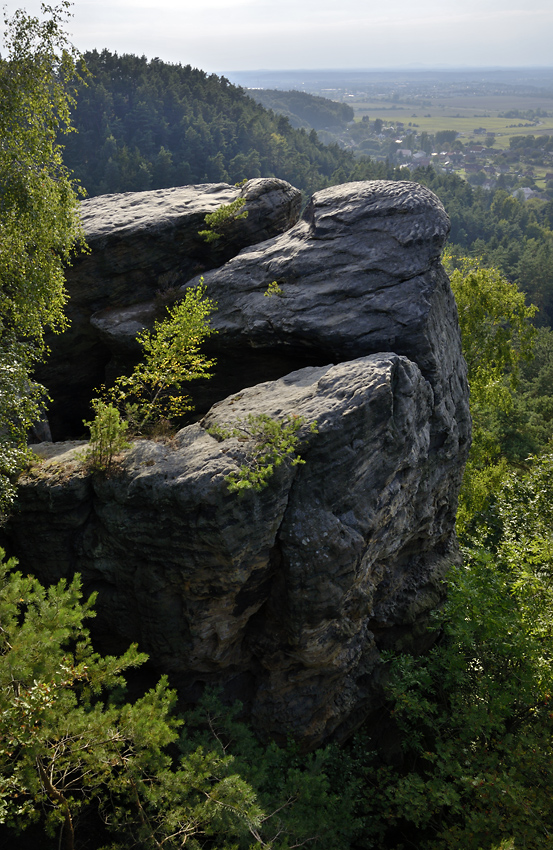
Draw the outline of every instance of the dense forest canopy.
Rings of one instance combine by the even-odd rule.
[[[205,182],[238,182],[246,178],[275,176],[287,180],[308,194],[329,185],[356,179],[392,178],[400,174],[399,169],[367,160],[357,161],[352,153],[341,150],[337,145],[326,146],[318,140],[316,133],[293,128],[286,117],[276,115],[255,102],[242,90],[221,77],[188,66],[174,65],[131,55],[117,55],[105,50],[88,52],[84,58],[92,75],[79,92],[72,122],[78,132],[66,140],[65,161],[90,195],[126,191],[136,191]]]
[[[455,174],[439,174],[432,166],[412,171],[412,179],[429,187],[439,196],[451,219],[450,247],[456,256],[468,255],[480,258],[484,265],[497,267],[512,281],[517,283],[539,310],[536,319],[538,325],[553,326],[553,202],[536,199],[526,201],[500,187],[493,191],[472,186]]]
[[[317,130],[340,127],[354,120],[354,111],[352,107],[345,103],[333,101],[327,98],[299,91],[282,91],[271,89],[251,89],[248,93],[258,103],[280,115],[285,115],[293,127]]]

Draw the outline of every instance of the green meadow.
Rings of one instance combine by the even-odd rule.
[[[371,121],[380,118],[386,123],[401,122],[419,132],[425,131],[432,134],[440,130],[455,129],[465,140],[482,138],[482,134],[475,134],[475,130],[482,128],[496,135],[495,148],[508,148],[510,137],[521,134],[548,135],[553,133],[553,98],[545,96],[515,96],[511,95],[459,96],[446,97],[442,95],[434,99],[427,95],[422,99],[410,98],[408,102],[382,98],[365,99],[360,95],[348,97],[347,101],[354,109],[356,121],[368,116]],[[522,113],[539,109],[549,113],[548,117],[541,117],[538,122],[525,119],[499,117],[504,113],[517,109]]]

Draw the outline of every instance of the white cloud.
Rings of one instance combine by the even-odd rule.
[[[257,68],[394,67],[412,64],[439,65],[552,65],[553,7],[550,0],[494,0],[407,0],[340,0],[250,0],[140,0],[113,0],[109,2],[77,1],[68,29],[79,49],[103,48],[190,63],[206,70]],[[21,3],[34,15],[40,10],[39,0]],[[7,10],[12,11],[20,4],[10,0]]]

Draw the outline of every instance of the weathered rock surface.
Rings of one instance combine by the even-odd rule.
[[[169,444],[140,440],[124,458],[120,473],[107,479],[90,476],[75,457],[81,449],[60,443],[58,457],[46,443],[42,453],[51,457],[22,478],[18,509],[11,524],[11,535],[24,566],[32,565],[47,580],[81,571],[86,591],[98,590],[96,630],[110,649],[135,640],[190,698],[197,696],[205,682],[221,682],[232,695],[248,696],[253,719],[263,732],[282,738],[291,734],[312,746],[333,735],[342,738],[380,701],[374,675],[381,648],[416,640],[426,614],[443,596],[440,582],[455,553],[452,530],[460,470],[458,454],[444,453],[432,445],[434,393],[417,366],[406,358],[386,352],[333,366],[306,369],[249,389],[216,405],[203,422],[183,428]],[[239,466],[248,445],[233,438],[220,443],[206,431],[211,424],[233,425],[253,411],[278,418],[295,414],[318,424],[318,433],[305,432],[304,465],[279,467],[267,489],[240,497],[230,493],[224,476]]]
[[[20,505],[9,530],[13,547],[24,565],[48,580],[80,570],[87,590],[99,590],[97,629],[106,647],[114,651],[130,640],[138,640],[159,668],[170,671],[183,694],[195,699],[205,682],[221,681],[229,695],[246,701],[259,728],[278,737],[290,734],[311,744],[345,735],[378,705],[379,654],[384,646],[425,645],[424,618],[441,597],[441,578],[455,554],[454,518],[460,481],[470,442],[468,395],[455,303],[439,256],[450,226],[442,205],[432,193],[417,184],[374,181],[335,187],[315,194],[298,224],[203,274],[210,295],[217,303],[213,352],[220,358],[216,375],[198,394],[200,411],[219,401],[202,421],[184,428],[171,443],[140,441],[125,458],[119,475],[104,480],[90,476],[66,446],[47,450],[66,454],[32,470],[22,481]],[[320,433],[307,435],[306,465],[279,468],[267,489],[241,498],[229,492],[224,477],[238,465],[246,444],[231,440],[219,443],[204,430],[213,421],[226,425],[250,413],[264,413],[279,418],[296,414],[318,422]],[[81,324],[109,356],[124,356],[137,329],[153,320],[156,304],[137,286],[137,299],[96,311],[92,293]],[[107,281],[113,251],[107,236],[100,253]],[[280,295],[265,296],[272,281],[279,283]],[[185,272],[171,284],[193,285]]]
[[[81,215],[90,253],[79,256],[67,273],[67,287],[70,297],[66,312],[71,324],[67,333],[51,339],[52,357],[40,370],[38,377],[49,389],[54,401],[50,415],[53,432],[58,435],[76,428],[78,434],[93,388],[105,381],[105,369],[113,353],[103,342],[90,319],[98,311],[114,307],[123,308],[148,299],[158,299],[158,310],[168,291],[200,272],[222,264],[246,246],[265,240],[288,228],[298,220],[302,194],[285,181],[267,178],[251,180],[240,188],[223,184],[206,184],[161,190],[94,197],[81,203]],[[246,200],[247,219],[237,219],[227,228],[219,241],[208,245],[198,232],[205,228],[204,216],[240,197]]]
[[[222,267],[203,275],[209,294],[219,306],[211,322],[219,333],[210,344],[210,354],[220,355],[215,379],[195,392],[199,409],[204,411],[230,391],[239,391],[247,374],[249,383],[274,378],[300,366],[343,360],[389,349],[412,359],[430,381],[436,395],[437,417],[455,413],[462,443],[470,432],[464,363],[461,355],[456,307],[440,257],[449,229],[449,220],[437,196],[420,185],[408,182],[368,181],[333,187],[315,194],[298,224],[284,233],[250,249],[246,249]],[[91,320],[113,352],[128,351],[138,330],[153,323],[156,309],[154,302],[144,302],[123,310],[99,311]],[[282,294],[266,297],[267,290],[272,281],[277,281]],[[198,277],[185,284],[194,286]]]

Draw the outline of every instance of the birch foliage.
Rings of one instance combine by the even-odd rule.
[[[21,9],[5,21],[0,57],[0,510],[5,510],[13,496],[13,479],[26,458],[26,432],[39,415],[45,392],[32,378],[32,368],[47,353],[46,330],[61,332],[65,327],[64,306],[67,296],[64,286],[64,267],[70,260],[74,246],[84,241],[78,215],[77,186],[62,161],[61,135],[70,132],[70,110],[73,104],[72,87],[78,76],[79,53],[70,45],[64,29],[71,4],[63,0],[58,6],[42,5],[43,19],[28,15]]]

